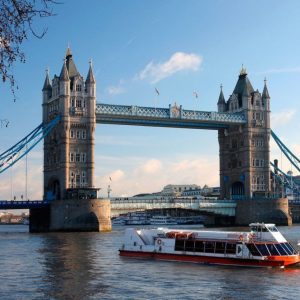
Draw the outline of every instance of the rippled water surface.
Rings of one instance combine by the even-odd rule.
[[[106,233],[64,233],[28,234],[28,226],[0,226],[0,299],[254,299],[300,299],[300,266],[284,270],[276,269],[265,269],[213,266],[187,263],[132,259],[119,257],[118,249],[122,242],[124,227],[114,228],[112,232]],[[281,227],[280,231],[294,244],[300,237],[300,225],[290,227]]]

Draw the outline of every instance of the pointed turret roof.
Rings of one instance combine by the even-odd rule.
[[[67,81],[69,80],[69,76],[68,71],[66,64],[66,60],[65,59],[63,65],[60,75],[60,80]]]
[[[262,98],[266,99],[270,99],[269,93],[267,88],[266,79],[264,81],[264,87],[262,95]]]
[[[70,47],[68,47],[66,51],[66,57],[65,55],[66,60],[66,64],[69,76],[69,78],[71,78],[77,75],[79,75],[79,72],[78,72],[75,64],[73,60],[72,53]]]
[[[242,97],[245,96],[250,96],[254,91],[254,90],[247,76],[247,72],[245,68],[243,67],[242,66],[238,80],[234,89],[233,94],[236,94],[239,100],[239,104],[241,107],[242,103]]]
[[[218,104],[225,104],[225,100],[224,95],[222,89],[222,84],[220,87],[220,93],[218,101],[217,105]]]
[[[42,91],[50,90],[52,88],[51,83],[49,77],[49,72],[47,68],[46,72],[46,76],[43,87]]]
[[[66,58],[67,58],[73,55],[72,54],[70,47],[68,46],[67,50],[66,51],[66,56],[65,54]]]
[[[90,60],[90,64],[88,74],[86,79],[86,83],[94,83],[96,82],[94,76],[92,67],[92,63]]]

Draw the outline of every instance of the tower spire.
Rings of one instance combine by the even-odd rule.
[[[43,87],[42,91],[43,89],[43,91],[51,89],[51,85],[49,77],[49,70],[47,67],[46,71],[46,75]]]
[[[60,80],[67,81],[69,80],[69,76],[66,64],[66,59],[64,59],[64,61],[62,69],[60,75]]]
[[[221,104],[225,103],[225,100],[222,88],[223,88],[222,83],[220,86],[220,93],[219,97],[218,102],[217,104]]]
[[[96,82],[94,76],[92,66],[92,61],[90,58],[89,63],[89,69],[88,74],[86,79],[86,83],[94,83]]]
[[[266,82],[267,82],[266,77],[264,80],[264,87],[262,95],[262,98],[266,99],[270,99],[270,98]]]

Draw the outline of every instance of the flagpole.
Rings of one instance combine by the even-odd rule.
[[[196,110],[197,102],[198,94],[195,90],[193,93],[193,94],[195,97],[196,102],[194,108],[194,116],[196,120]]]
[[[155,102],[155,115],[156,113],[156,107],[158,104],[158,98],[160,94],[157,88],[155,88],[156,95]]]

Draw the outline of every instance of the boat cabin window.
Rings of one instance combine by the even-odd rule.
[[[273,232],[278,232],[278,230],[275,226],[271,226],[267,228],[270,230],[268,231]]]
[[[250,228],[252,232],[268,232],[268,229],[264,226],[251,226],[251,228]]]
[[[287,255],[291,255],[292,253],[288,247],[287,247],[286,243],[282,243],[281,245],[287,254]]]
[[[215,246],[215,242],[205,242],[205,252],[208,253],[214,253],[215,251],[214,252],[215,248],[214,250]]]
[[[184,242],[185,242],[184,240],[176,239],[175,242],[175,251],[184,251]]]
[[[247,247],[250,252],[253,256],[261,256],[261,255],[256,246],[254,245],[256,244],[247,244]]]
[[[195,244],[194,240],[186,240],[185,243],[185,251],[194,251],[195,245],[193,244]]]
[[[292,247],[290,243],[283,243],[281,244],[286,251],[289,255],[296,254],[297,254],[297,251]]]
[[[234,243],[227,243],[226,248],[226,252],[224,253],[229,254],[235,254],[236,252],[236,244]]]
[[[176,239],[175,242],[175,251],[182,251],[197,252],[212,253],[225,254],[223,253],[230,254],[235,254],[236,252],[236,243],[217,242],[213,241],[204,241],[185,239]]]
[[[280,254],[280,255],[285,256],[283,255],[287,255],[287,253],[285,249],[283,248],[281,244],[277,244],[273,245],[275,246],[277,250]]]
[[[204,252],[204,242],[202,241],[195,241],[195,251],[198,252]]]
[[[266,245],[268,249],[272,256],[273,255],[280,255],[280,254],[274,246],[274,244],[268,244]]]
[[[225,242],[216,242],[215,253],[218,253],[223,254],[225,252],[225,248],[226,244]]]
[[[261,254],[263,255],[261,256],[269,256],[270,254],[270,253],[267,248],[265,244],[256,244],[256,246]]]

